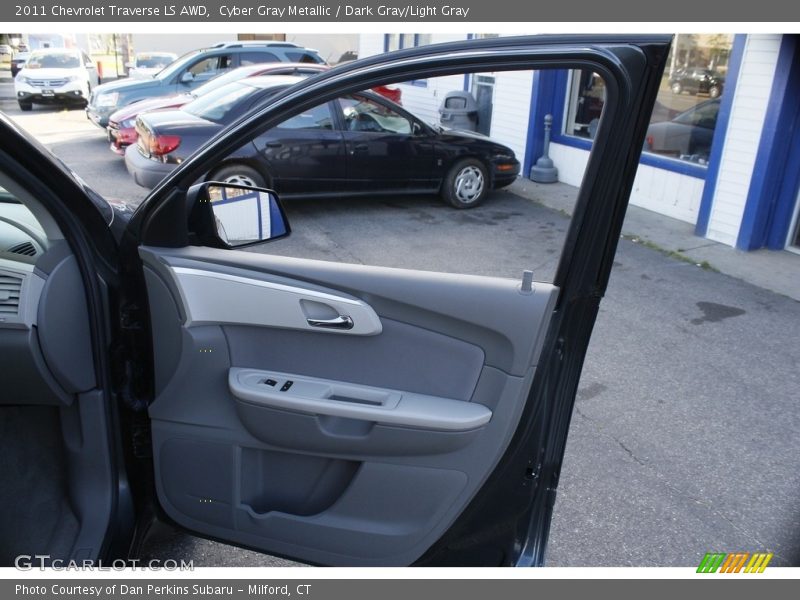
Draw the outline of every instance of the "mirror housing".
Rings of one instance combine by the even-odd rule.
[[[193,186],[189,191],[188,198],[192,204],[189,215],[190,241],[195,244],[226,249],[234,249],[253,245],[286,237],[291,233],[289,222],[275,192],[267,189],[212,181]]]
[[[183,84],[187,84],[193,81],[195,78],[194,74],[189,71],[185,71],[180,77],[179,82]]]

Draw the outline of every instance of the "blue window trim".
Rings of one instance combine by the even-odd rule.
[[[419,79],[417,80],[410,80],[403,83],[419,87],[428,88],[428,83],[427,79]],[[389,52],[389,39],[391,34],[384,34],[384,52]],[[398,49],[405,49],[403,43],[405,34],[398,33]],[[419,38],[420,34],[416,33],[414,35],[413,47],[419,47]]]
[[[740,250],[752,250],[766,246],[771,249],[784,249],[800,183],[800,88],[800,58],[797,53],[800,44],[796,35],[783,35],[768,105],[736,246]]]
[[[736,34],[734,38],[725,85],[726,92],[722,94],[718,116],[709,158],[709,164],[695,228],[695,234],[704,238],[707,233],[710,215],[717,184],[722,153],[730,119],[734,95],[736,88],[747,36],[743,34]]]
[[[563,75],[558,79],[556,97],[565,99],[555,107],[553,126],[554,133],[552,137],[554,142],[586,150],[590,150],[592,146],[591,140],[569,135],[563,133],[564,126],[566,98],[569,86],[569,71],[563,71]],[[689,162],[666,158],[655,154],[641,153],[640,164],[654,167],[701,179],[706,179],[707,167]]]
[[[536,70],[533,75],[531,101],[529,115],[529,130],[523,162],[523,175],[527,176],[538,158],[542,156],[544,143],[544,117],[548,114],[553,114],[555,110],[557,82],[563,70]]]
[[[534,73],[533,81],[531,110],[529,116],[530,131],[523,164],[524,173],[528,173],[535,162],[543,152],[543,123],[545,114],[551,114],[553,118],[551,138],[552,142],[587,151],[592,149],[592,140],[563,134],[566,103],[570,72],[566,70],[539,70]],[[643,153],[640,158],[641,164],[701,179],[707,178],[707,167],[693,163],[665,158],[654,154]],[[718,124],[717,131],[721,130]]]

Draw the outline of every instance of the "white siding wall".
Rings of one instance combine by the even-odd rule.
[[[490,136],[496,140],[512,148],[520,162],[524,161],[527,138],[529,129],[529,116],[531,103],[533,72],[529,71],[497,72],[493,98],[493,103]]]
[[[737,239],[749,189],[762,129],[766,114],[782,36],[776,34],[747,36],[727,132],[720,161],[718,178],[712,205],[707,234],[708,238],[733,246]]]
[[[551,143],[549,154],[555,165],[558,170],[558,177],[559,181],[576,187],[580,187],[588,160],[589,152],[585,150],[561,144]],[[539,157],[535,156],[531,158],[535,162]]]
[[[646,165],[639,164],[630,199],[631,204],[692,224],[696,223],[703,192],[705,180]]]
[[[429,79],[426,87],[418,85],[404,84],[397,85],[402,89],[402,105],[411,112],[426,122],[439,123],[439,114],[438,110],[444,95],[451,90],[463,90],[464,78],[462,74],[457,76],[443,77]],[[361,34],[359,41],[359,57],[365,57],[384,53],[385,34]],[[433,34],[431,43],[436,43],[461,40],[466,39],[466,34]]]
[[[384,51],[384,34],[379,34],[360,34],[358,41],[358,54],[359,58],[363,58],[383,53]]]
[[[631,204],[677,219],[693,224],[696,222],[704,186],[704,180],[649,166],[640,164],[638,168],[630,200]],[[553,143],[550,149],[550,155],[559,171],[559,181],[575,186],[580,186],[588,159],[589,151],[561,144]]]

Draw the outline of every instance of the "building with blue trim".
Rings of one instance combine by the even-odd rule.
[[[670,75],[669,84],[684,103],[694,103],[683,114],[657,104],[667,125],[652,126],[641,159],[630,203],[694,225],[697,235],[743,250],[766,249],[800,251],[800,36],[792,34],[739,34],[725,37],[725,45],[711,39],[719,47],[703,54],[685,39],[676,48],[670,73],[679,73],[675,61],[703,60],[722,73],[720,89],[704,88],[683,95],[677,75]],[[422,118],[438,123],[438,109],[445,94],[452,90],[470,90],[480,107],[478,130],[514,148],[526,174],[542,153],[544,115],[553,114],[553,134],[550,155],[558,169],[560,182],[579,187],[592,145],[591,139],[602,104],[602,87],[587,73],[559,70],[544,70],[535,72],[504,72],[444,77],[401,84],[403,105]],[[478,38],[474,34],[376,34],[359,35],[359,55],[363,57],[413,45]],[[658,148],[658,138],[669,138],[681,123],[691,123],[689,147]],[[709,110],[715,123],[704,131]],[[699,38],[716,36],[683,36]]]

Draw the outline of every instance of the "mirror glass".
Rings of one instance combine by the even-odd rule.
[[[219,238],[231,247],[241,246],[284,237],[289,233],[288,223],[278,203],[277,197],[272,193],[263,189],[216,184],[209,184],[207,190]]]

